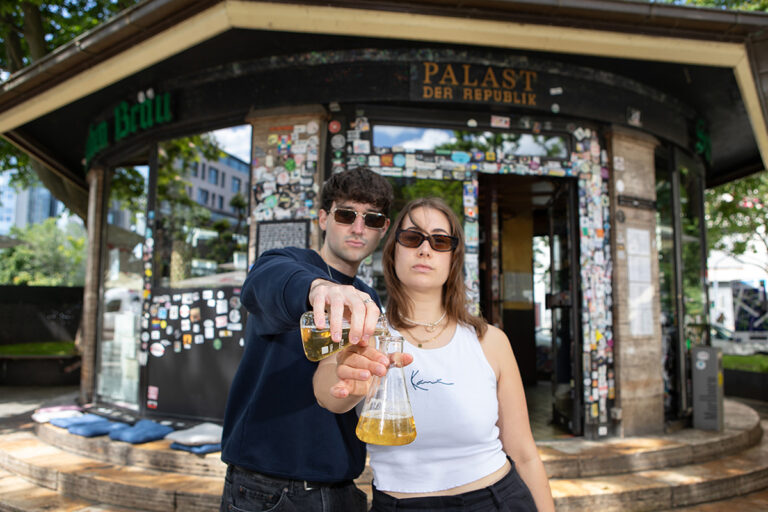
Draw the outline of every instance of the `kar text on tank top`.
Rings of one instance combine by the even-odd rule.
[[[451,341],[445,346],[435,349],[421,349],[408,343],[404,343],[404,352],[414,354],[414,362],[403,368],[407,390],[413,411],[417,434],[416,440],[409,445],[392,447],[368,445],[371,466],[374,474],[374,484],[378,490],[397,492],[430,492],[448,489],[477,480],[492,473],[502,467],[506,460],[499,437],[496,375],[486,358],[473,328],[459,324]]]

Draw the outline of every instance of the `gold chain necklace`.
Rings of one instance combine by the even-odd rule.
[[[416,321],[403,316],[402,319],[414,325],[425,327],[425,329],[428,333],[432,333],[443,320],[447,314],[447,309],[438,320],[434,322],[425,323]]]
[[[417,342],[417,347],[421,348],[423,344],[430,343],[436,339],[445,331],[447,327],[450,322],[446,322],[445,324],[436,335],[426,340],[421,340],[416,337],[412,333],[410,329],[406,329],[408,333],[413,340]]]

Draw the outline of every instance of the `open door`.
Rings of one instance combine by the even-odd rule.
[[[578,248],[577,188],[575,181],[568,179],[557,180],[557,189],[548,208],[551,268],[550,292],[546,297],[546,307],[551,310],[553,367],[552,377],[553,411],[553,422],[566,428],[574,435],[583,435],[582,377],[581,358],[581,331],[579,327],[578,274],[579,253]]]

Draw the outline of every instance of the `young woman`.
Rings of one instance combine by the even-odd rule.
[[[549,484],[530,429],[523,386],[509,340],[502,331],[467,312],[463,277],[464,237],[458,218],[441,199],[419,198],[407,204],[398,217],[384,247],[383,264],[389,297],[386,313],[391,329],[405,338],[406,363],[413,357],[413,363],[405,368],[406,382],[416,424],[417,438],[412,444],[394,447],[369,445],[370,463],[374,473],[373,512],[412,510],[458,511],[500,511],[555,510]],[[315,380],[315,392],[320,404],[334,412],[348,410],[364,397],[367,387],[359,380],[366,373],[364,347],[351,347],[341,352],[337,359],[322,363]]]

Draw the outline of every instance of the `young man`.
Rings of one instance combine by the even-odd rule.
[[[348,364],[356,369],[350,378],[365,381],[373,374],[384,376],[388,362],[385,356],[366,345],[374,330],[380,311],[380,303],[375,291],[355,277],[360,262],[373,252],[388,229],[392,189],[384,178],[365,168],[357,168],[333,175],[324,185],[318,219],[320,228],[325,231],[325,240],[319,252],[305,249],[289,248],[265,252],[257,261],[244,282],[240,300],[249,312],[244,353],[229,392],[222,437],[222,459],[228,466],[220,511],[263,511],[281,504],[276,510],[317,511],[367,511],[366,495],[351,482],[365,469],[365,445],[354,436],[357,419],[354,410],[338,416],[318,406],[311,381],[318,365],[305,358],[299,331],[299,321],[301,314],[312,307],[318,327],[324,327],[323,310],[328,310],[332,337],[336,341],[341,340],[341,319],[346,308],[351,324],[349,336],[358,353],[365,357]]]

